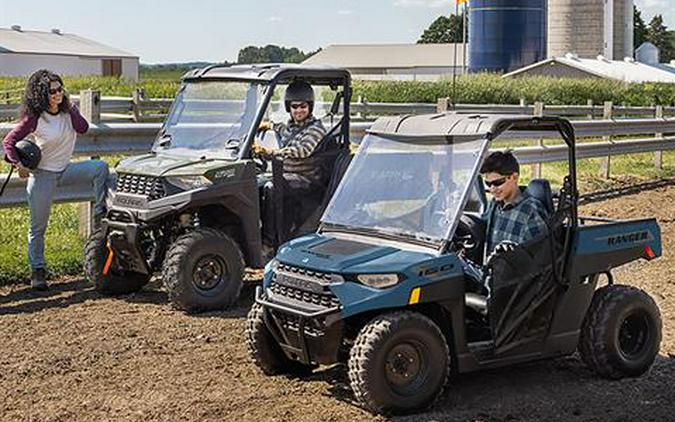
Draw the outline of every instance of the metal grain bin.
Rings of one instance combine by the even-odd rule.
[[[546,50],[546,0],[472,0],[470,4],[469,21],[469,71],[474,72],[508,72],[545,59]]]

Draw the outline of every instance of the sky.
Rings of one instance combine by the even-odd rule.
[[[197,61],[236,61],[239,50],[245,46],[274,44],[289,47],[297,47],[306,52],[333,44],[372,43],[414,43],[433,20],[439,16],[454,11],[454,0],[246,0],[242,1],[212,0],[72,0],[44,1],[0,0],[0,28],[17,24],[28,30],[49,30],[55,27],[66,33],[73,33],[127,51],[140,57],[141,63],[163,63]],[[675,0],[634,0],[647,22],[656,14],[662,14],[669,29],[675,29]]]

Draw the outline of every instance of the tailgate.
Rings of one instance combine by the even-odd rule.
[[[656,219],[650,219],[634,220],[579,226],[574,241],[570,259],[570,274],[574,277],[604,272],[616,267],[641,258],[654,259],[662,254],[660,229]]]

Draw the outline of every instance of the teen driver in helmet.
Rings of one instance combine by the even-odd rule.
[[[290,115],[290,119],[285,123],[275,123],[271,121],[262,121],[259,130],[273,130],[279,135],[281,147],[275,150],[270,149],[254,144],[252,148],[253,152],[264,157],[279,156],[283,158],[283,176],[284,182],[286,215],[290,218],[295,218],[304,195],[321,191],[325,188],[326,176],[323,172],[322,158],[317,155],[313,155],[319,144],[327,132],[321,121],[312,115],[315,97],[313,89],[309,83],[301,80],[296,80],[289,84],[285,92],[284,101],[286,110]]]
[[[258,145],[253,146],[254,153],[264,156],[282,156],[284,160],[284,178],[291,189],[310,189],[316,185],[320,185],[322,180],[319,166],[314,166],[310,158],[320,142],[327,133],[321,121],[313,116],[314,92],[311,86],[306,81],[296,80],[287,86],[284,101],[286,110],[290,115],[290,119],[285,123],[275,123],[271,121],[263,121],[260,125],[259,130],[274,130],[281,138],[281,148],[276,150],[268,149]]]

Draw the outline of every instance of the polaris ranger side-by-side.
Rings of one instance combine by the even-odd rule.
[[[649,294],[634,287],[614,284],[611,269],[642,258],[650,260],[661,255],[660,229],[655,219],[620,221],[580,217],[577,213],[575,138],[571,124],[562,118],[447,113],[430,115],[381,118],[372,126],[324,213],[317,232],[282,244],[274,260],[267,265],[262,287],[257,287],[256,301],[247,318],[247,341],[252,358],[267,375],[308,370],[320,364],[345,363],[356,400],[375,413],[401,413],[423,409],[434,403],[453,374],[572,354],[577,350],[585,363],[599,375],[611,378],[639,376],[649,369],[657,355],[661,338],[660,312]],[[547,180],[533,179],[525,189],[542,203],[549,215],[546,234],[504,252],[487,254],[486,196],[479,170],[492,142],[506,132],[534,132],[558,132],[568,147],[569,172],[555,196]],[[605,275],[609,284],[598,289],[599,278]]]
[[[92,235],[85,248],[85,273],[98,291],[112,294],[129,293],[140,289],[156,271],[160,271],[170,299],[178,308],[189,311],[224,308],[236,301],[241,287],[244,267],[262,267],[266,261],[263,250],[274,252],[278,245],[293,236],[314,231],[322,211],[349,162],[349,105],[351,93],[350,75],[345,69],[292,65],[251,65],[247,66],[212,66],[187,73],[150,153],[123,160],[116,168],[118,178],[113,202],[99,230]],[[313,86],[315,94],[314,115],[324,123],[327,133],[311,156],[323,176],[323,189],[304,196],[301,209],[294,210],[293,215],[284,215],[283,162],[280,158],[269,159],[251,154],[254,141],[266,147],[278,147],[280,140],[273,131],[259,131],[260,123],[267,118],[278,122],[289,120],[288,107],[283,101],[286,88],[294,81],[305,81]]]

